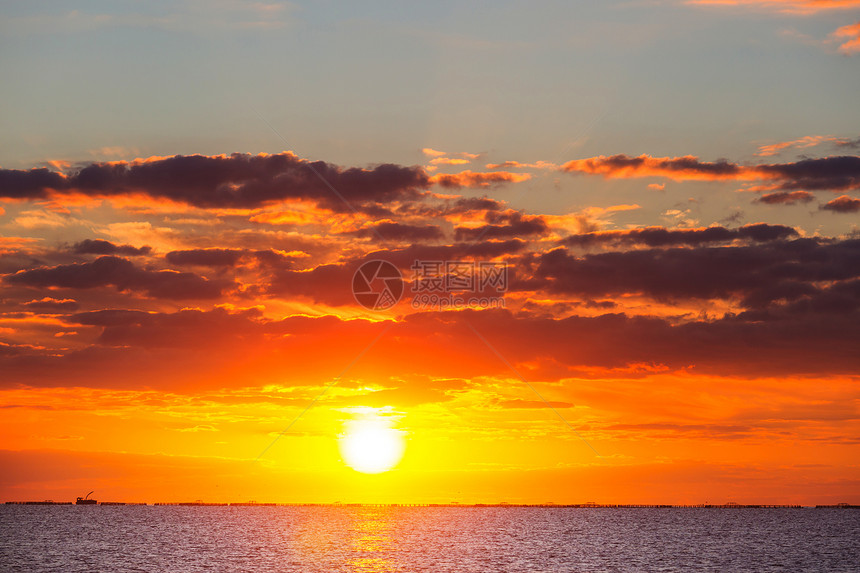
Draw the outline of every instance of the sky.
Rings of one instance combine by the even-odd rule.
[[[95,489],[100,500],[461,503],[860,503],[860,72],[860,0],[635,0],[631,1],[368,3],[125,0],[118,2],[0,2],[0,408],[0,500],[68,500]],[[360,427],[378,427],[400,439],[404,457],[387,472],[361,473],[342,448]]]

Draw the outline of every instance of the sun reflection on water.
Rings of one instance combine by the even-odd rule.
[[[397,549],[392,534],[391,508],[381,507],[356,507],[352,513],[352,525],[349,530],[350,556],[346,564],[356,571],[371,571],[376,572],[395,571],[395,565],[392,558]]]
[[[294,563],[303,563],[309,566],[307,570],[374,572],[403,571],[402,567],[398,567],[400,547],[398,540],[396,508],[382,506],[367,506],[336,505],[325,507],[313,507],[301,512],[305,518],[289,525]]]

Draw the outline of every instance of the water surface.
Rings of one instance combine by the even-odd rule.
[[[455,572],[500,571],[518,572],[711,571],[718,572],[815,571],[844,572],[860,570],[860,510],[814,509],[616,509],[524,507],[193,507],[159,506],[4,506],[0,506],[0,571],[87,573],[95,571],[226,572],[446,571]]]

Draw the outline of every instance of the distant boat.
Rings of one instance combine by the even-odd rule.
[[[94,499],[89,499],[89,497],[94,491],[90,491],[85,497],[76,497],[76,505],[96,505],[98,502]]]

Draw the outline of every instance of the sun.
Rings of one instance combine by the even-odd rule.
[[[406,444],[401,431],[391,427],[385,420],[371,419],[348,421],[344,434],[339,438],[339,448],[344,461],[351,468],[361,473],[374,474],[385,472],[396,466],[400,461],[404,453]]]

